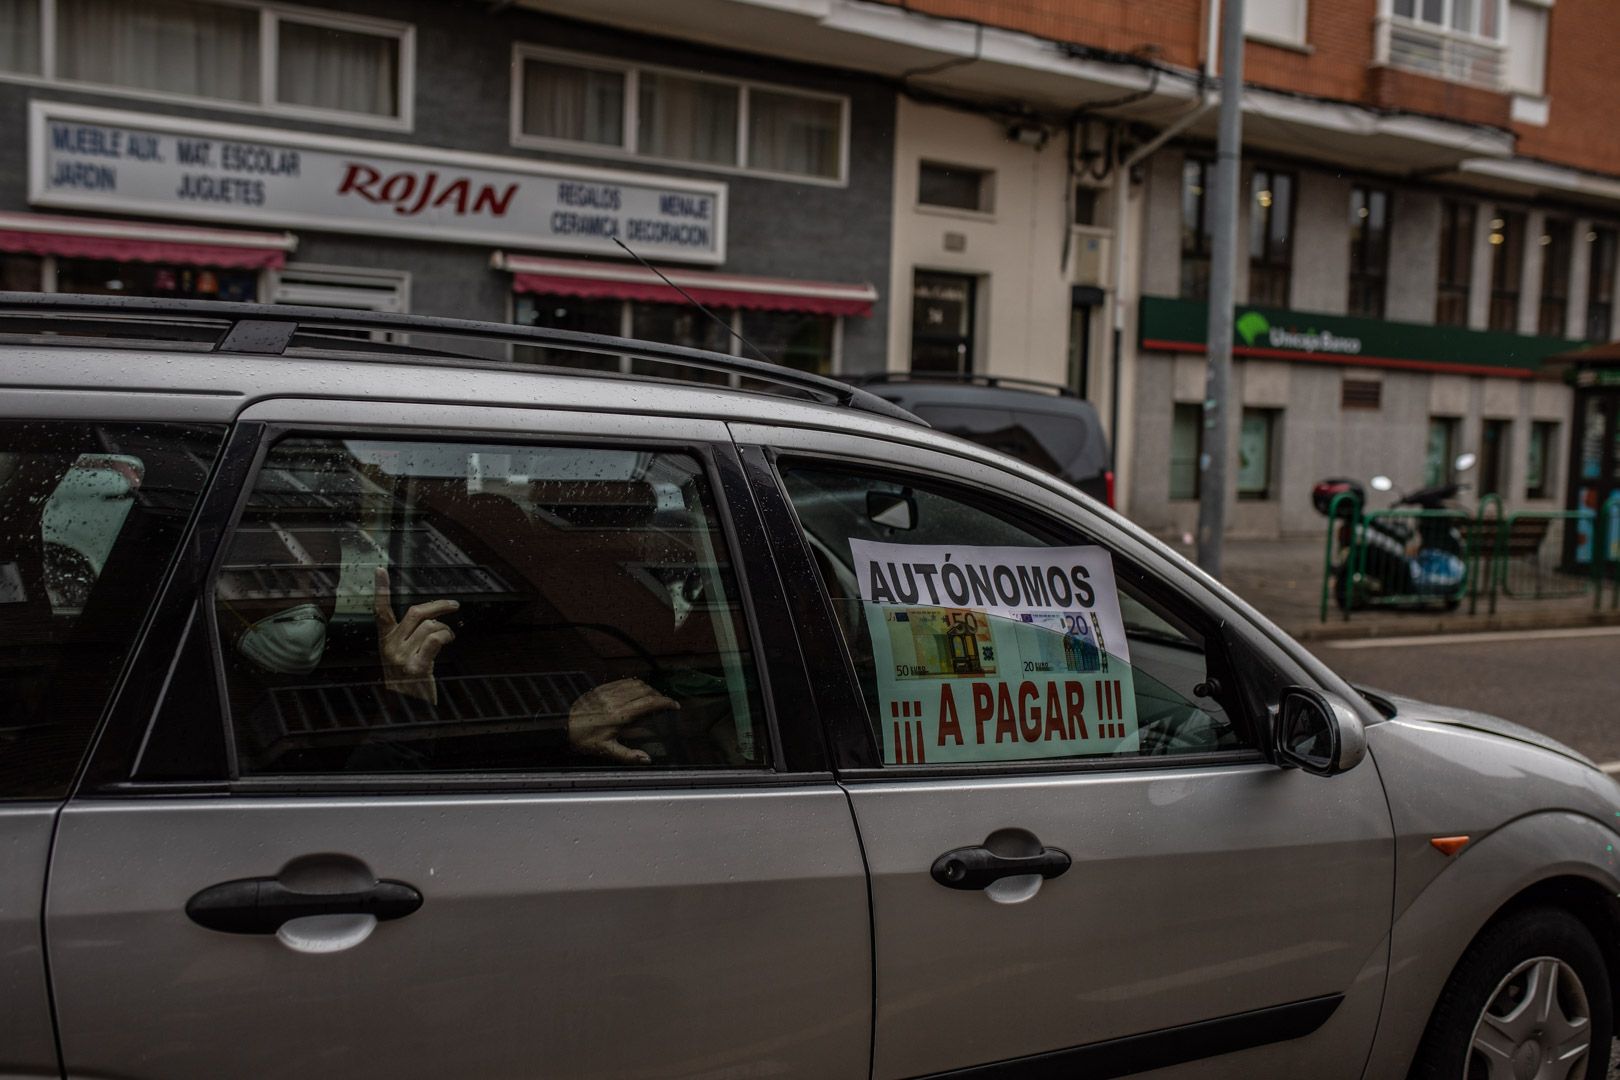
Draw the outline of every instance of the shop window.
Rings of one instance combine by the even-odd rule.
[[[254,271],[160,264],[132,263],[64,258],[57,261],[57,291],[65,293],[138,296],[251,302],[258,299],[258,274]]]
[[[987,170],[923,160],[919,165],[918,205],[988,213],[993,210],[993,173]]]
[[[837,320],[834,316],[795,312],[745,310],[740,312],[741,333],[746,340],[773,361],[787,367],[826,376],[833,372]]]
[[[1584,239],[1589,247],[1588,290],[1584,338],[1596,342],[1608,342],[1613,336],[1613,305],[1616,286],[1617,234],[1613,227],[1595,227],[1586,233]]]
[[[190,97],[269,110],[339,114],[352,121],[409,125],[413,33],[407,24],[300,9],[189,0],[54,0],[54,23],[39,19],[47,0],[0,0],[0,66],[26,72],[30,50],[53,56],[55,78],[74,83],[110,85],[150,93]],[[43,26],[54,26],[53,39],[34,46]]]
[[[539,326],[575,332],[619,336],[623,333],[624,303],[618,300],[587,300],[568,296],[519,294],[514,301],[514,322],[527,326]],[[514,360],[547,365],[619,371],[622,361],[618,354],[535,346],[514,346]]]
[[[333,26],[281,19],[278,26],[277,102],[286,105],[390,117],[399,115],[401,40],[396,36],[382,35]]]
[[[1437,298],[1435,322],[1442,325],[1467,326],[1471,287],[1476,210],[1474,204],[1448,199],[1442,201]]]
[[[1251,178],[1249,303],[1260,306],[1287,307],[1290,295],[1294,176],[1268,169],[1256,169]]]
[[[1351,315],[1383,319],[1385,312],[1390,219],[1390,194],[1385,190],[1356,185],[1352,188],[1349,223],[1351,242],[1351,256],[1348,310]]]
[[[1537,499],[1551,497],[1554,489],[1554,479],[1552,471],[1558,423],[1549,421],[1534,421],[1532,425],[1526,465],[1526,494],[1528,498]]]
[[[1202,452],[1203,418],[1202,405],[1176,402],[1173,414],[1170,463],[1169,498],[1173,500],[1189,500],[1199,498],[1201,473],[1199,466]]]
[[[648,67],[519,44],[514,53],[512,144],[547,149],[563,143],[725,169],[738,169],[769,175],[841,182],[846,172],[848,100],[842,96]]]
[[[1488,325],[1491,330],[1514,332],[1518,330],[1518,313],[1522,276],[1526,216],[1522,211],[1500,211],[1490,222],[1489,242],[1492,246],[1492,272]]]
[[[1244,34],[1249,38],[1298,46],[1305,46],[1307,38],[1307,0],[1247,0],[1244,11]]]
[[[1534,97],[1544,96],[1547,47],[1547,35],[1550,0],[1512,0],[1509,6],[1507,39],[1508,43],[1507,81],[1510,91]]]
[[[1481,441],[1479,491],[1480,496],[1494,494],[1505,497],[1507,493],[1505,489],[1509,476],[1509,463],[1508,454],[1511,435],[1511,421],[1504,419],[1486,419],[1483,424]]]
[[[37,74],[40,70],[40,0],[0,0],[0,71],[19,74]]]
[[[0,254],[0,290],[34,292],[41,291],[43,286],[43,269],[42,260],[36,256],[16,254]]]
[[[1425,486],[1435,486],[1448,483],[1454,478],[1454,465],[1460,420],[1454,417],[1431,417],[1428,426],[1426,445],[1424,480]]]
[[[964,374],[973,372],[973,349],[977,280],[971,276],[918,270],[914,276],[912,324],[911,371]]]
[[[1184,299],[1207,300],[1208,294],[1212,237],[1209,219],[1209,186],[1213,178],[1213,163],[1197,159],[1187,159],[1183,165],[1180,296]]]
[[[1238,498],[1246,500],[1267,500],[1271,498],[1274,472],[1274,440],[1278,414],[1276,410],[1243,409],[1239,438],[1239,454],[1237,486]]]
[[[1573,241],[1572,223],[1566,219],[1547,218],[1539,242],[1542,248],[1543,257],[1538,319],[1538,332],[1544,336],[1564,337],[1567,330],[1568,301]]]
[[[754,88],[749,94],[749,128],[748,159],[750,168],[759,171],[837,179],[843,170],[840,163],[843,104],[838,99],[814,98]]]

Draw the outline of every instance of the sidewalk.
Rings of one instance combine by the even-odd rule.
[[[1348,621],[1330,600],[1327,622],[1320,621],[1323,551],[1323,537],[1273,540],[1227,540],[1223,553],[1223,581],[1298,640],[1473,632],[1620,624],[1620,611],[1610,606],[1610,593],[1606,587],[1602,612],[1595,612],[1591,595],[1534,601],[1498,597],[1496,615],[1488,614],[1488,598],[1480,596],[1477,615],[1469,615],[1467,598],[1455,613],[1432,608],[1409,609],[1376,608],[1355,610]],[[1189,558],[1195,557],[1192,547],[1173,542],[1174,547]]]

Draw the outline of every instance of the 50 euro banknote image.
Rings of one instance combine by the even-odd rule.
[[[981,611],[928,607],[885,610],[884,616],[896,677],[903,679],[995,676],[998,670],[996,649],[988,615]]]

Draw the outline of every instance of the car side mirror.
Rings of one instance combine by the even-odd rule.
[[[900,492],[868,491],[866,498],[866,510],[869,520],[876,524],[899,530],[908,531],[916,528],[917,518],[917,506],[915,498],[909,488]]]
[[[1347,704],[1333,695],[1301,686],[1291,686],[1283,692],[1276,719],[1275,732],[1276,761],[1286,767],[1296,767],[1316,775],[1331,776],[1351,769],[1366,756],[1366,735],[1360,718]]]

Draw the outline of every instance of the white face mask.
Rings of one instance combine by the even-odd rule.
[[[246,658],[260,668],[276,674],[305,675],[314,670],[323,656],[326,636],[326,622],[319,607],[312,603],[306,603],[266,617],[250,626],[237,640],[236,648]]]

